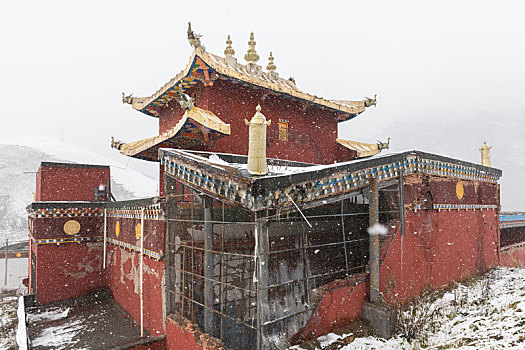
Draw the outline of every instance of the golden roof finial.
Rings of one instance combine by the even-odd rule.
[[[235,51],[232,46],[232,41],[230,37],[230,35],[229,34],[226,42],[227,46],[224,51],[224,54],[227,56],[233,56],[235,53]]]
[[[256,43],[254,40],[254,34],[252,31],[250,35],[250,40],[248,43],[249,47],[248,51],[245,55],[244,57],[247,63],[251,63],[255,64],[259,59],[259,56],[255,50],[255,47]]]
[[[274,58],[272,54],[272,52],[271,51],[268,60],[269,61],[267,66],[266,69],[271,72],[275,71],[276,69],[276,65],[274,63]]]
[[[490,167],[491,166],[491,162],[490,151],[492,147],[487,145],[486,141],[485,140],[482,146],[479,150],[480,152],[481,150],[481,161],[482,165]]]

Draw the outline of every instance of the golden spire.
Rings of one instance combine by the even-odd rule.
[[[272,54],[272,52],[271,51],[268,60],[269,61],[267,66],[266,69],[271,72],[275,71],[276,69],[276,65],[274,63],[274,58]]]
[[[235,53],[235,51],[232,46],[232,39],[231,41],[230,36],[229,34],[226,42],[227,46],[224,51],[224,54],[227,56],[233,56]]]
[[[255,50],[255,47],[256,43],[254,40],[254,34],[255,33],[251,32],[250,37],[250,41],[248,42],[249,48],[247,52],[244,57],[247,63],[251,63],[255,64],[259,59],[259,56]]]
[[[487,145],[486,141],[485,141],[479,151],[481,151],[481,162],[483,166],[487,166],[490,167],[491,165],[490,151],[492,147]]]

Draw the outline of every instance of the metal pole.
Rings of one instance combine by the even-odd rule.
[[[143,267],[144,245],[144,209],[143,207],[141,212],[140,243],[140,268],[139,272],[140,280],[140,316],[141,334],[141,338],[144,337],[143,314]]]
[[[214,301],[213,288],[214,268],[213,259],[213,228],[212,221],[213,199],[210,197],[205,195],[203,198],[204,210],[204,229],[205,233],[204,242],[204,296],[205,303],[204,318],[204,325],[205,331],[211,335],[213,335],[214,322],[213,321],[213,305]]]
[[[402,236],[404,237],[405,235],[405,228],[404,197],[404,176],[403,171],[401,168],[399,171],[399,216],[401,231]]]
[[[104,230],[103,251],[103,269],[106,269],[106,258],[107,250],[106,246],[107,242],[107,213],[105,208],[104,211]]]
[[[266,332],[267,326],[264,324],[268,321],[269,315],[268,292],[268,254],[269,250],[268,229],[268,223],[266,218],[261,218],[260,214],[256,213],[255,218],[255,235],[257,236],[258,243],[256,248],[257,264],[255,267],[257,272],[257,341],[256,350],[268,349],[267,330]]]
[[[370,240],[370,290],[370,302],[377,302],[380,300],[379,287],[379,237],[378,232],[372,232],[377,230],[372,230],[369,236]],[[372,227],[379,222],[379,196],[377,178],[372,178],[370,181],[370,191],[371,189],[370,198],[369,211],[370,227]]]
[[[8,239],[6,239],[5,257],[5,278],[4,285],[7,285],[8,277],[8,248],[9,244],[8,243]]]

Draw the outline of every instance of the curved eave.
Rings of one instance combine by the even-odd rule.
[[[194,106],[192,109],[186,112],[178,123],[171,129],[159,135],[145,139],[120,145],[118,149],[123,155],[151,161],[158,161],[158,148],[184,148],[191,149],[193,146],[213,143],[218,138],[231,134],[230,125],[225,123],[211,112]]]
[[[363,158],[372,156],[380,153],[381,151],[377,144],[372,144],[355,141],[347,140],[337,138],[336,142],[348,149],[353,150],[357,152],[357,158]]]
[[[273,92],[312,103],[322,107],[335,111],[338,115],[338,122],[349,120],[364,112],[366,107],[364,101],[329,100],[299,91],[292,83],[285,79],[279,77],[272,79],[268,73],[261,72],[258,77],[242,73],[247,71],[247,66],[240,64],[236,64],[234,68],[224,58],[207,53],[199,48],[196,48],[193,53],[188,64],[183,71],[178,74],[150,97],[133,98],[131,103],[133,108],[151,116],[158,117],[158,113],[157,108],[161,107],[170,101],[175,98],[177,89],[182,85],[183,89],[188,89],[204,79],[195,75],[197,70],[202,70],[201,66],[195,67],[199,62],[199,58],[206,66],[208,80],[203,82],[212,85],[217,76],[211,76],[214,74],[246,84],[273,91]]]

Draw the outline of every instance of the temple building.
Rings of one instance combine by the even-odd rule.
[[[501,169],[414,150],[398,153],[382,153],[391,140],[374,144],[338,138],[337,123],[351,120],[376,103],[376,97],[357,101],[328,100],[300,91],[293,78],[280,78],[272,52],[265,70],[260,65],[253,32],[249,40],[244,64],[237,61],[229,35],[223,57],[207,52],[198,35],[189,26],[188,38],[194,50],[185,69],[148,98],[123,94],[123,102],[147,116],[158,119],[159,134],[134,142],[111,141],[112,146],[127,156],[160,163],[159,197],[128,201],[115,201],[111,194],[107,167],[84,168],[61,164],[41,164],[36,201],[29,206],[31,298],[26,308],[36,308],[101,291],[140,327],[126,343],[107,335],[121,349],[272,349],[280,349],[332,332],[383,307],[386,317],[383,325],[375,325],[380,335],[389,336],[392,330],[389,303],[406,301],[428,289],[437,289],[501,263],[499,224]],[[86,179],[69,187],[71,168],[86,175]]]

